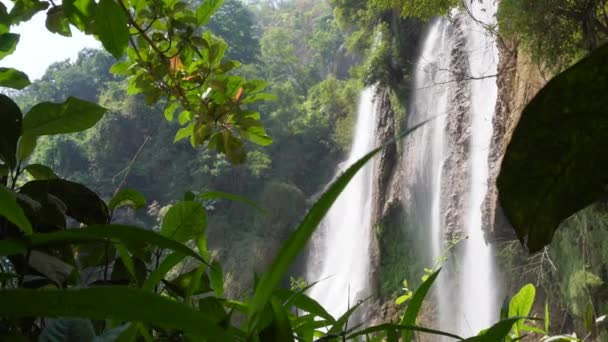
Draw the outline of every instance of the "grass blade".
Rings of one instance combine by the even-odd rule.
[[[410,134],[417,129],[429,121],[425,121],[404,132],[399,138],[390,141],[373,150],[361,158],[347,169],[344,173],[335,180],[311,208],[300,224],[296,229],[282,245],[268,272],[262,277],[256,288],[252,302],[250,315],[251,319],[250,324],[250,328],[254,327],[258,322],[260,314],[269,301],[272,294],[294,261],[296,257],[305,246],[323,218],[329,210],[340,194],[360,169],[381,150],[394,143],[398,140]]]
[[[415,292],[412,297],[403,316],[401,321],[401,325],[406,326],[414,326],[416,323],[416,319],[425,298],[435,280],[439,274],[441,268],[430,275],[419,287]],[[413,334],[413,330],[403,330],[402,335],[402,341],[407,342],[411,341]]]

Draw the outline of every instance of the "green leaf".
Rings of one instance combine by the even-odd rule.
[[[22,209],[17,203],[14,195],[9,192],[5,187],[0,185],[0,216],[4,217],[9,221],[18,227],[26,234],[32,234],[33,230],[31,225],[29,221],[25,215]]]
[[[127,17],[118,3],[113,0],[100,0],[96,10],[95,20],[96,24],[96,32],[105,49],[118,59],[123,55],[128,45],[130,35],[129,33]]]
[[[0,291],[0,316],[13,318],[32,317],[58,317],[62,316],[77,317],[83,317],[100,320],[111,319],[121,321],[142,322],[169,329],[175,329],[194,334],[206,340],[213,341],[227,341],[231,338],[206,314],[193,310],[187,306],[173,301],[165,297],[142,290],[133,288],[115,286],[109,287],[48,291],[41,291],[20,289]]]
[[[189,201],[184,201],[182,202],[178,202],[172,206],[166,213],[162,223],[160,234],[180,242],[188,241],[197,237],[200,235],[204,235],[206,227],[207,220],[205,208],[200,203]]]
[[[216,260],[214,260],[209,269],[209,278],[211,282],[211,286],[213,289],[217,297],[222,297],[224,292],[224,287],[223,272],[221,264]]]
[[[91,33],[90,27],[91,28],[95,12],[96,6],[94,0],[63,0],[62,3],[65,15],[71,24],[77,27],[78,29],[87,33]]]
[[[165,258],[159,265],[148,277],[144,282],[142,289],[150,291],[153,291],[155,286],[159,284],[161,281],[172,268],[181,262],[184,258],[186,254],[180,253],[172,253]]]
[[[276,298],[273,298],[270,303],[270,306],[272,317],[270,324],[263,329],[260,333],[260,341],[293,341],[294,337],[289,319],[286,311]]]
[[[209,21],[212,15],[220,8],[224,1],[225,0],[205,0],[196,10],[196,15],[198,22],[198,26],[202,26],[206,25]]]
[[[512,297],[509,304],[509,317],[525,317],[529,316],[531,310],[535,299],[536,289],[532,284],[526,284],[521,288],[519,292]],[[519,336],[519,331],[523,326],[525,322],[522,320],[517,323],[514,327],[516,336]]]
[[[56,197],[67,206],[67,215],[85,224],[104,224],[109,222],[110,215],[107,207],[104,201],[94,192],[81,184],[61,179],[48,179],[46,180],[35,180],[27,183],[21,187],[20,192],[28,195],[33,198],[45,197],[50,194]]]
[[[357,337],[369,335],[377,332],[384,331],[388,329],[399,330],[416,331],[440,336],[444,336],[463,341],[463,338],[457,335],[452,334],[445,332],[440,331],[416,326],[409,326],[393,324],[381,324],[357,332],[347,336],[346,339],[349,340],[353,340]]]
[[[8,33],[11,23],[11,19],[8,13],[6,6],[2,3],[0,3],[0,34]]]
[[[603,151],[608,133],[608,96],[592,96],[605,93],[608,86],[608,45],[604,45],[591,53],[586,57],[551,80],[525,108],[506,152],[497,182],[501,204],[519,239],[526,244],[531,253],[538,251],[552,240],[553,234],[563,220],[607,194],[608,154]]]
[[[250,324],[256,325],[259,321],[261,313],[271,296],[273,292],[280,282],[299,253],[305,246],[327,212],[340,194],[359,170],[376,154],[387,146],[394,144],[396,140],[392,140],[368,153],[352,165],[339,177],[335,180],[310,209],[302,221],[296,229],[282,245],[278,253],[266,274],[262,277],[255,290],[251,305],[251,310],[250,314],[251,320]],[[426,121],[409,129],[402,134],[399,139],[406,136],[428,122]]]
[[[123,225],[95,225],[82,228],[57,231],[49,233],[40,233],[34,234],[28,239],[23,241],[19,240],[0,240],[0,255],[12,255],[24,252],[29,248],[38,248],[56,245],[74,244],[96,242],[102,242],[107,240],[123,243],[128,247],[131,245],[138,244],[143,242],[162,249],[168,249],[204,262],[206,261],[194,251],[186,246],[180,243],[160,235],[155,232],[136,227]]]
[[[363,301],[359,301],[357,304],[351,307],[341,316],[337,319],[328,332],[328,334],[339,334],[341,333],[343,328],[345,328],[353,313],[364,303]]]
[[[172,122],[174,117],[175,112],[179,106],[179,102],[177,101],[173,101],[165,108],[164,113],[164,115],[167,121]]]
[[[480,335],[466,339],[465,342],[492,342],[503,341],[509,334],[514,324],[525,319],[525,317],[514,317],[505,319],[498,322],[488,329],[480,333]]]
[[[64,103],[55,103],[45,102],[37,104],[28,112],[23,121],[24,133],[29,135],[38,136],[78,132],[88,129],[97,123],[102,117],[107,110],[97,104],[72,97],[69,97]]]
[[[30,157],[37,145],[37,136],[30,135],[26,134],[21,137],[18,143],[17,152],[17,157],[20,161],[24,161]]]
[[[144,196],[138,191],[134,189],[122,189],[117,193],[116,193],[110,201],[108,205],[109,211],[114,212],[118,208],[128,206],[135,210],[142,208],[146,206],[146,200]]]
[[[245,137],[252,142],[258,145],[263,146],[269,146],[272,142],[272,138],[267,135],[264,127],[260,126],[251,126],[246,129]]]
[[[11,18],[11,24],[14,25],[24,21],[30,20],[34,15],[40,11],[47,9],[49,5],[49,3],[45,1],[35,0],[16,0],[14,5],[9,14]]]
[[[175,143],[189,137],[193,135],[193,131],[195,124],[196,123],[190,123],[188,126],[180,128],[176,134],[175,138],[174,139],[174,143]]]
[[[30,164],[23,169],[28,172],[33,179],[37,180],[41,180],[58,179],[57,175],[53,172],[53,170],[46,166],[39,164]]]
[[[207,293],[212,291],[209,278],[205,272],[204,274],[204,265],[203,265],[190,271],[182,274],[170,281],[163,280],[163,282],[169,291],[174,295],[185,298],[189,298],[193,295]]]
[[[229,193],[218,191],[208,191],[200,194],[198,196],[199,199],[205,201],[205,200],[224,199],[230,200],[242,203],[250,206],[263,213],[267,213],[267,211],[259,206],[254,202],[244,197]]]
[[[414,293],[412,298],[408,305],[406,310],[401,320],[401,325],[408,326],[412,326],[416,324],[416,320],[423,303],[423,302],[431,287],[441,270],[441,268],[431,274],[419,287]],[[412,340],[413,335],[411,330],[404,330],[402,333],[402,342],[408,342]]]
[[[549,333],[550,323],[550,314],[548,300],[546,300],[545,303],[545,310],[544,323],[545,333],[547,334]]]
[[[12,168],[16,165],[16,158],[15,156],[17,148],[17,143],[22,131],[22,113],[18,106],[7,96],[0,94],[0,106],[2,113],[0,116],[0,159],[2,160]]]
[[[20,37],[20,35],[18,34],[10,33],[7,33],[0,35],[0,60],[9,55],[13,53],[15,50]]]
[[[62,5],[52,7],[47,12],[47,16],[45,24],[49,31],[55,33],[68,37],[72,36],[68,20],[65,15],[64,10]]]
[[[18,70],[11,68],[0,68],[0,87],[5,87],[20,90],[26,87],[31,84],[28,76],[24,73]]]
[[[332,323],[336,322],[334,318],[325,310],[325,308],[316,301],[308,296],[302,293],[297,293],[293,291],[284,289],[279,289],[276,293],[277,297],[279,298],[287,304],[292,304],[296,307],[316,316],[324,319]]]
[[[113,74],[126,76],[130,74],[129,70],[133,64],[131,61],[120,61],[111,66],[110,71]]]

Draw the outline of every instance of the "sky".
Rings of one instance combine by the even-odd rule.
[[[66,37],[49,32],[45,26],[46,13],[43,11],[35,15],[32,19],[17,26],[12,26],[10,31],[21,35],[15,52],[0,61],[0,67],[11,67],[17,69],[26,73],[32,81],[41,77],[50,64],[67,59],[75,60],[80,50],[86,47],[98,48],[102,45],[91,36],[86,36],[72,26],[72,37]],[[8,0],[0,0],[9,10],[12,6],[12,2]]]

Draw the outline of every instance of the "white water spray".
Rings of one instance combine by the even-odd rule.
[[[481,2],[473,1],[469,9],[474,19],[462,13],[453,22],[443,19],[435,20],[429,28],[417,66],[408,124],[412,126],[433,118],[411,137],[405,148],[405,162],[406,204],[410,224],[429,232],[433,259],[441,258],[449,244],[449,233],[460,232],[469,237],[460,243],[455,254],[451,255],[435,285],[438,307],[438,328],[467,336],[471,336],[488,327],[498,318],[498,295],[492,247],[484,242],[482,206],[487,192],[489,147],[493,129],[492,122],[497,96],[496,75],[498,58],[495,40],[484,26],[495,22],[496,5],[490,0]]]
[[[369,282],[371,223],[371,212],[373,173],[373,164],[371,160],[358,172],[338,198],[323,221],[318,238],[313,239],[320,245],[313,249],[313,255],[308,264],[308,281],[322,280],[311,289],[310,295],[318,301],[333,316],[338,317],[359,300],[363,299],[369,295]],[[369,87],[362,92],[359,103],[356,126],[348,159],[340,166],[338,174],[340,174],[359,159],[372,150],[376,141],[375,135],[376,109],[374,103],[375,88]]]
[[[469,208],[465,217],[465,231],[469,239],[463,242],[464,260],[460,275],[460,300],[458,304],[462,312],[459,324],[459,333],[475,333],[490,326],[498,316],[498,295],[493,251],[491,246],[485,242],[482,215],[482,207],[488,188],[489,149],[493,130],[492,119],[494,115],[497,96],[497,86],[495,76],[497,70],[498,54],[495,39],[484,26],[495,23],[496,3],[486,0],[485,3],[473,3],[470,8],[471,13],[477,22],[469,18],[464,23],[463,29],[467,39],[468,56],[471,76],[478,79],[470,81],[471,91],[471,122],[470,163],[471,170]]]

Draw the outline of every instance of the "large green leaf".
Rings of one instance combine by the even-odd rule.
[[[37,180],[41,180],[58,179],[57,175],[53,172],[53,170],[46,166],[39,164],[30,164],[23,169],[28,172],[33,179]]]
[[[64,103],[56,103],[44,102],[36,105],[28,112],[23,121],[24,134],[35,136],[49,135],[78,132],[88,129],[98,122],[106,111],[106,109],[94,103],[78,99],[70,96]]]
[[[0,316],[13,318],[30,317],[80,317],[103,320],[108,319],[123,321],[148,323],[156,326],[188,332],[208,341],[229,341],[230,339],[222,329],[206,314],[192,309],[186,305],[180,304],[165,297],[142,290],[133,288],[115,286],[72,290],[42,291],[18,289],[0,291]]]
[[[531,284],[526,284],[521,288],[519,292],[512,297],[509,303],[509,307],[508,314],[509,317],[525,317],[529,316],[531,310],[534,303],[536,291],[535,287]],[[521,320],[514,326],[516,334],[519,335],[519,330],[521,330],[525,322]]]
[[[161,230],[161,235],[168,237],[177,241],[184,242],[195,238],[205,233],[206,225],[207,221],[205,208],[199,203],[191,201],[183,201],[175,204],[167,211],[163,220]]]
[[[6,33],[1,35],[0,36],[0,60],[9,55],[13,53],[15,50],[20,37],[19,34],[10,33]]]
[[[4,87],[16,89],[20,90],[30,85],[30,81],[28,76],[24,73],[18,70],[11,68],[0,68],[0,87]]]
[[[62,5],[52,7],[52,8],[47,11],[47,17],[45,22],[47,29],[51,32],[59,34],[64,36],[71,37],[71,32],[68,19],[67,19]]]
[[[607,194],[608,174],[608,97],[600,95],[606,93],[608,86],[608,45],[605,45],[551,80],[525,108],[506,152],[497,183],[502,207],[521,241],[525,243],[531,252],[537,251],[550,242],[556,229],[563,220]]]
[[[339,177],[335,180],[310,209],[302,221],[296,229],[282,245],[279,251],[267,273],[261,279],[256,287],[250,308],[250,329],[259,323],[260,314],[268,302],[272,294],[285,275],[289,268],[300,252],[305,246],[321,221],[337,198],[357,172],[371,159],[380,151],[387,146],[395,143],[394,139],[368,153],[352,165]],[[425,121],[409,129],[402,134],[399,139],[406,136],[428,122],[429,121]]]
[[[440,273],[440,269],[430,275],[420,286],[414,293],[411,300],[408,304],[407,308],[401,320],[401,325],[408,326],[412,326],[416,324],[416,320],[425,298],[435,280]],[[411,330],[403,330],[402,335],[402,341],[407,342],[411,341],[413,335]]]
[[[207,24],[214,13],[220,8],[224,1],[225,0],[204,0],[202,4],[197,8],[196,13],[197,18],[199,26],[203,26]]]
[[[104,47],[107,51],[111,53],[114,57],[119,58],[123,55],[128,45],[129,39],[128,19],[120,5],[114,0],[100,0],[96,10],[95,20],[96,26],[96,32]]]
[[[21,229],[24,233],[29,234],[33,233],[32,227],[29,221],[21,208],[17,203],[14,195],[9,192],[4,186],[0,185],[0,216],[2,216],[15,225]]]
[[[54,196],[61,200],[67,207],[67,215],[85,224],[104,224],[109,222],[110,215],[107,207],[104,201],[94,192],[81,184],[61,179],[49,179],[45,180],[35,180],[27,183],[21,187],[20,192],[26,194],[34,199],[47,196],[49,194]]]
[[[22,126],[22,113],[18,106],[7,96],[0,94],[0,159],[13,168],[16,163],[16,152],[18,140],[21,134]]]

